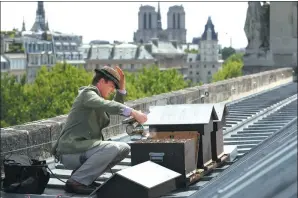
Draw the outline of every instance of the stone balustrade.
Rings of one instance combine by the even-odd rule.
[[[292,81],[292,68],[285,68],[251,75],[244,76],[218,82],[171,92],[131,101],[126,102],[126,104],[138,110],[148,111],[149,106],[172,104],[197,103],[210,103],[225,102],[242,97],[282,84]],[[32,122],[5,128],[1,128],[1,156],[12,154],[27,154],[32,157],[47,158],[51,156],[50,152],[52,145],[57,139],[60,132],[66,120],[67,115],[61,115],[56,117]],[[111,116],[111,124],[103,131],[105,138],[108,138],[123,133],[125,129],[121,122],[125,118],[120,116]]]

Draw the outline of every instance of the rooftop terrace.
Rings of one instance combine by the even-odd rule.
[[[269,90],[276,87],[287,83],[292,82],[292,68],[286,68],[235,78],[219,82],[196,87],[189,88],[173,92],[158,95],[133,101],[128,101],[127,105],[143,111],[148,111],[149,106],[173,104],[185,104],[208,103],[220,103],[218,102],[233,104],[233,101],[238,100],[238,102],[246,98],[250,98],[254,94]],[[65,122],[67,115],[61,115],[56,117],[1,129],[1,156],[12,153],[27,154],[33,157],[39,157],[43,159],[47,159],[53,170],[55,170],[58,175],[65,175],[64,178],[68,177],[68,170],[61,170],[54,165],[52,156],[50,154],[51,144],[56,141],[59,134]],[[124,127],[121,123],[124,117],[116,116],[112,116],[111,123],[109,127],[104,130],[104,134],[105,138],[117,137],[121,139],[127,137],[122,133],[125,131]],[[47,189],[47,193],[51,194],[61,192],[55,188],[60,188],[62,184],[53,177],[51,182],[52,188]],[[115,171],[120,170],[128,163],[124,160],[121,164],[114,167]],[[169,197],[188,197],[185,193],[180,196],[178,192],[176,194]],[[188,194],[193,194],[198,190],[194,189]],[[293,93],[298,92],[294,90]]]

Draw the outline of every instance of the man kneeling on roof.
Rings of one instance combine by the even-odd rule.
[[[147,121],[147,115],[131,108],[123,104],[126,93],[125,86],[125,77],[123,71],[117,66],[116,70],[108,66],[106,66],[101,69],[95,69],[95,75],[91,85],[79,88],[79,93],[73,104],[64,127],[56,143],[53,148],[52,153],[67,169],[73,170],[71,177],[66,181],[65,190],[71,193],[86,194],[90,194],[98,185],[95,181],[101,174],[121,161],[130,153],[130,146],[124,142],[106,141],[103,140],[102,129],[108,126],[110,122],[110,115],[120,114],[127,117],[131,116],[135,118],[139,123],[143,123]],[[114,92],[116,87],[117,91],[113,100],[108,100],[110,94]]]

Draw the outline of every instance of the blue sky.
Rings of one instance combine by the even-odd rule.
[[[111,41],[115,40],[124,41],[132,41],[133,37],[133,32],[137,30],[138,22],[138,13],[140,5],[150,5],[155,6],[157,11],[157,2],[45,2],[44,4],[47,18],[49,22],[50,29],[61,32],[78,34],[83,36],[83,42],[87,43],[92,40],[106,40]],[[230,46],[230,38],[232,38],[232,46],[235,48],[244,48],[247,44],[247,40],[244,31],[244,26],[246,15],[246,11],[248,6],[247,2],[160,2],[161,7],[163,28],[166,28],[167,12],[169,7],[175,5],[183,5],[186,15],[187,41],[191,42],[192,38],[200,36],[203,32],[208,16],[211,16],[216,31],[219,35],[219,43],[225,46]],[[37,6],[37,2],[1,2],[1,30],[8,30],[15,27],[20,29],[24,17],[27,29],[30,29],[34,23]]]

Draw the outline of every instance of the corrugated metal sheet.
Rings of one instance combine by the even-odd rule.
[[[281,131],[272,136],[258,146],[256,147],[232,165],[216,178],[215,178],[208,183],[199,191],[191,196],[191,198],[202,197],[233,198],[247,198],[256,197],[260,198],[273,197],[281,193],[286,198],[297,195],[297,189],[293,188],[293,186],[297,180],[297,118],[293,121]],[[288,191],[280,192],[286,189]]]

